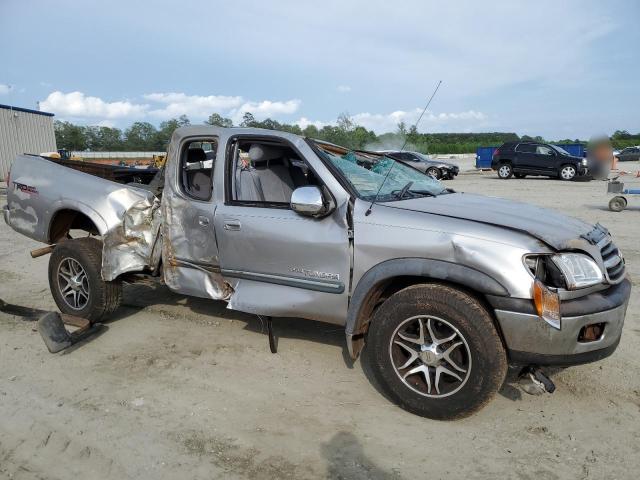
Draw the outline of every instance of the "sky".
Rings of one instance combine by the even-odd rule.
[[[306,0],[163,1],[0,0],[0,103],[52,112],[60,119],[82,124],[125,127],[136,121],[158,122],[185,114],[196,124],[215,112],[239,122],[244,112],[250,111],[258,119],[270,118],[303,126],[332,124],[342,112],[350,114],[355,122],[379,133],[395,130],[399,121],[413,125],[440,79],[443,83],[418,128],[422,132],[513,132],[552,139],[579,138],[621,130],[640,132],[640,4],[639,0],[588,1],[450,1]]]

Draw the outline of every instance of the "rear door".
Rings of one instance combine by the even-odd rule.
[[[287,317],[302,317],[340,323],[346,318],[350,272],[350,241],[346,218],[347,204],[345,194],[323,181],[325,172],[318,159],[307,144],[301,138],[298,144],[281,139],[280,145],[273,142],[278,139],[247,135],[239,135],[230,139],[226,151],[225,200],[215,211],[215,227],[219,244],[222,275],[233,285],[234,293],[230,302],[231,308],[257,314]],[[289,205],[291,191],[308,182],[322,185],[326,196],[336,207],[331,214],[323,218],[313,218],[294,212]],[[255,169],[251,173],[263,198],[243,196],[235,187],[238,168]],[[284,152],[264,164],[248,165],[250,146],[268,140],[269,151],[280,149]],[[273,181],[277,178],[283,181],[283,188],[289,192],[286,201],[269,201],[269,190],[283,191]],[[290,192],[287,183],[293,187]]]
[[[163,227],[163,268],[165,282],[174,291],[187,295],[218,299],[227,299],[231,291],[220,275],[218,247],[214,230],[214,220],[216,205],[213,199],[213,174],[216,167],[215,153],[219,138],[211,136],[192,136],[175,139],[172,143],[168,153],[165,187],[162,202],[164,222]]]
[[[536,150],[534,144],[522,143],[515,146],[516,157],[514,163],[514,169],[517,171],[526,171],[530,172],[538,169],[536,162],[535,152]]]

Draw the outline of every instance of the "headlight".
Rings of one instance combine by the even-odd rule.
[[[581,162],[582,166],[586,166],[585,167],[588,165],[588,161],[585,157]]]
[[[591,258],[586,255],[577,253],[564,253],[553,255],[551,259],[555,265],[559,268],[563,275],[569,290],[573,290],[590,286],[602,283],[604,279],[603,274],[599,267]]]

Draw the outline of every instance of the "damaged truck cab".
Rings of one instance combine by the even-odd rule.
[[[345,326],[347,348],[354,359],[366,348],[365,358],[385,392],[404,409],[431,418],[459,418],[481,408],[503,384],[508,365],[569,365],[597,360],[612,354],[619,342],[631,288],[621,254],[606,229],[529,205],[452,191],[424,173],[377,152],[356,151],[283,132],[256,129],[203,127],[178,128],[171,139],[166,165],[150,183],[117,183],[84,173],[39,156],[20,155],[12,167],[4,220],[15,230],[31,238],[55,246],[49,264],[49,281],[54,298],[61,311],[97,321],[106,317],[119,305],[122,280],[131,281],[142,274],[157,277],[176,293],[226,301],[229,308],[258,315],[319,320]],[[90,237],[70,238],[77,229],[89,232]]]

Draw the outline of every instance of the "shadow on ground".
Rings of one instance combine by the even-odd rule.
[[[264,335],[265,348],[268,348],[268,341],[266,324],[255,315],[227,309],[226,302],[181,295],[173,292],[163,285],[125,285],[124,289],[122,306],[115,314],[110,321],[115,321],[130,316],[132,312],[153,306],[162,310],[162,306],[177,306],[185,308],[194,313],[208,317],[225,320],[226,319],[244,322],[246,330]],[[297,318],[273,318],[273,328],[276,339],[281,338],[299,339],[341,347],[344,361],[348,368],[353,368],[353,363],[348,352],[345,341],[344,328],[333,324]]]
[[[394,469],[390,471],[383,469],[377,465],[369,458],[365,454],[362,446],[358,439],[352,433],[342,431],[335,434],[330,441],[322,445],[321,453],[327,462],[327,477],[332,479],[349,480],[369,479],[373,480],[392,479],[400,479],[402,478],[398,470]]]

